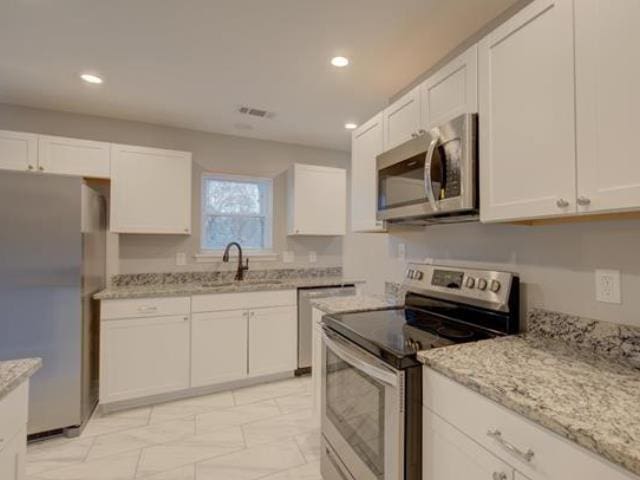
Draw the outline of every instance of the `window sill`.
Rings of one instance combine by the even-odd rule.
[[[276,261],[280,257],[278,253],[270,251],[243,251],[243,258],[255,259],[257,261]],[[196,263],[215,263],[222,262],[223,250],[218,251],[211,251],[201,252],[194,255]],[[237,249],[230,253],[230,259],[237,259]]]

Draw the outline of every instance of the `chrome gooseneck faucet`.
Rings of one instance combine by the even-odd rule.
[[[226,247],[224,251],[222,260],[226,263],[229,262],[229,251],[232,246],[236,246],[238,250],[239,254],[238,259],[238,266],[235,278],[236,281],[242,281],[244,278],[244,272],[249,269],[249,261],[248,257],[243,265],[243,255],[242,248],[240,244],[236,242],[230,242]]]

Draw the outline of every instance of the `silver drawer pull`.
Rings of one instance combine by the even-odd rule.
[[[148,313],[157,311],[158,307],[154,306],[142,306],[138,308],[138,311],[144,313]]]
[[[531,461],[535,454],[534,454],[533,450],[529,449],[525,452],[524,452],[509,442],[504,439],[500,430],[495,429],[487,431],[487,435],[495,440],[503,447],[508,451],[513,454],[521,458],[527,462]]]

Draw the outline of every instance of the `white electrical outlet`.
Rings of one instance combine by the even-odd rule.
[[[316,263],[317,261],[317,253],[314,251],[309,251],[309,263]]]
[[[176,266],[185,266],[187,262],[186,257],[186,253],[182,252],[177,252],[176,255]]]
[[[397,247],[397,252],[399,261],[400,260],[405,260],[406,256],[406,244],[404,243],[399,243]]]
[[[595,271],[596,285],[596,300],[599,302],[621,304],[621,279],[619,270],[607,270],[599,269]]]

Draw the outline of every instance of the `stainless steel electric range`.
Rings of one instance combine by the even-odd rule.
[[[407,290],[404,308],[328,315],[323,318],[322,387],[322,452],[321,467],[324,480],[421,480],[422,394],[422,375],[416,353],[421,350],[515,334],[519,329],[519,280],[515,275],[505,272],[416,264],[410,264],[405,283]]]

